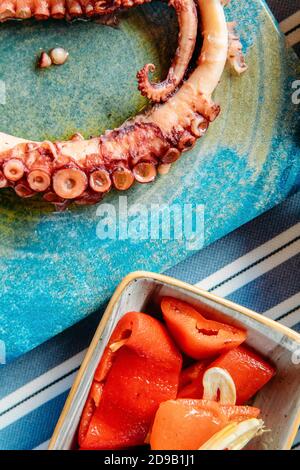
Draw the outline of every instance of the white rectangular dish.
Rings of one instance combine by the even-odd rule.
[[[286,450],[291,448],[300,423],[300,366],[299,362],[300,348],[300,335],[286,327],[250,310],[190,285],[166,276],[147,272],[135,272],[126,276],[117,288],[108,305],[78,373],[52,437],[49,446],[49,450],[67,450],[76,449],[77,443],[77,431],[81,415],[95,371],[109,338],[119,319],[126,313],[130,311],[142,311],[151,315],[160,317],[160,297],[167,295],[182,299],[197,307],[204,306],[209,318],[245,328],[247,332],[247,339],[246,343],[274,363],[277,369],[277,375],[254,397],[253,404],[262,410],[262,418],[270,432],[265,433],[258,437],[249,444],[247,448],[258,450]]]

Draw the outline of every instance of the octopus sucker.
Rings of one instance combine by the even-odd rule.
[[[236,22],[227,22],[228,32],[228,37],[229,41],[228,50],[228,61],[233,69],[237,74],[241,74],[245,72],[248,68],[246,64],[244,56],[242,50],[242,45],[239,37],[236,31]]]
[[[19,180],[23,177],[24,173],[24,165],[22,161],[21,160],[12,158],[3,164],[3,173],[7,180],[13,182],[15,182]]]
[[[155,106],[126,122],[119,128],[105,132],[104,135],[85,140],[80,134],[73,136],[69,141],[45,142],[35,142],[0,133],[0,187],[13,187],[20,197],[30,197],[35,194],[43,194],[44,199],[62,210],[71,202],[81,205],[98,203],[105,194],[114,188],[121,191],[126,190],[136,183],[149,183],[155,180],[158,175],[166,174],[184,151],[190,148],[204,135],[209,125],[218,115],[220,107],[213,102],[212,95],[220,80],[227,60],[229,35],[221,0],[197,0],[201,17],[203,40],[202,47],[195,69],[176,91],[164,102]],[[58,0],[54,0],[51,7],[58,6]],[[84,2],[85,10],[90,3]]]
[[[81,3],[77,0],[66,0],[67,9],[70,15],[70,16],[74,17],[79,16],[83,16],[83,11],[81,5]]]
[[[57,195],[63,199],[75,199],[81,196],[86,189],[88,184],[88,179],[86,173],[78,168],[74,167],[72,168],[66,168],[60,169],[53,174],[53,187],[54,191]]]
[[[25,19],[30,18],[32,14],[31,11],[31,0],[17,0],[16,5],[16,13],[15,13],[18,18]]]
[[[90,175],[89,184],[93,191],[97,193],[106,193],[110,189],[112,184],[109,172],[104,169],[94,170]]]
[[[147,183],[151,182],[155,179],[157,172],[156,167],[153,163],[147,162],[141,162],[136,165],[133,169],[133,174],[136,180],[137,181],[141,183]]]
[[[3,20],[16,17],[16,0],[3,0],[0,4],[0,21]]]
[[[112,174],[112,178],[114,185],[116,189],[122,191],[126,190],[130,188],[134,182],[134,178],[133,174],[130,169],[121,166],[114,170]]]
[[[33,191],[38,192],[42,192],[46,191],[49,187],[51,183],[51,179],[50,174],[43,170],[34,170],[30,172],[29,173],[27,179],[29,186]]]
[[[50,0],[50,17],[56,19],[63,19],[66,15],[66,9],[65,0]]]

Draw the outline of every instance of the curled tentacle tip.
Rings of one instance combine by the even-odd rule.
[[[142,95],[147,97],[150,100],[154,102],[161,102],[166,100],[172,90],[169,89],[170,85],[172,85],[172,81],[155,83],[150,81],[149,74],[155,72],[155,64],[149,63],[144,66],[141,70],[137,72],[138,88]]]
[[[151,63],[149,63],[144,65],[144,67],[137,72],[136,77],[138,82],[138,86],[139,92],[140,90],[143,95],[147,95],[148,89],[152,87],[152,85],[149,79],[149,75],[150,73],[154,73],[155,69],[155,65]]]

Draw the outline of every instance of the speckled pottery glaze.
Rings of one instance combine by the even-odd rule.
[[[204,245],[210,243],[276,204],[300,186],[299,107],[292,103],[292,83],[299,75],[299,63],[294,54],[286,49],[284,42],[266,6],[259,0],[233,0],[225,12],[229,20],[237,19],[250,70],[242,77],[235,77],[226,69],[215,97],[222,107],[222,114],[211,126],[207,134],[193,150],[183,155],[168,175],[159,178],[154,184],[135,186],[127,194],[129,204],[203,204],[205,211]],[[87,137],[119,125],[146,105],[136,86],[135,73],[147,62],[155,62],[159,77],[165,74],[177,43],[177,24],[173,11],[164,4],[155,3],[138,7],[120,15],[120,26],[116,29],[93,22],[8,22],[0,25],[0,82],[6,86],[6,104],[0,104],[0,130],[26,138],[41,139],[67,138],[77,131]],[[96,206],[80,208],[75,206],[63,213],[58,213],[40,199],[20,200],[9,189],[0,192],[0,338],[6,342],[7,359],[11,360],[41,343],[105,304],[119,280],[131,270],[144,269],[161,272],[191,254],[185,240],[99,240],[96,230],[99,218]],[[53,67],[48,70],[36,70],[35,63],[41,49],[49,50],[57,45],[64,47],[71,53],[64,67]],[[112,192],[105,201],[118,209],[120,195]]]

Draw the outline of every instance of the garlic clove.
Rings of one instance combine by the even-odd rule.
[[[52,61],[50,57],[47,53],[43,51],[40,56],[38,63],[38,67],[41,68],[48,68],[52,65]]]
[[[203,379],[203,385],[204,389],[203,398],[208,400],[219,401],[220,404],[229,405],[235,405],[236,401],[236,389],[235,384],[230,374],[224,369],[217,367],[212,367],[207,370],[204,374]]]
[[[64,48],[60,47],[56,47],[50,51],[50,57],[54,65],[63,65],[66,61],[68,58],[69,54]]]
[[[199,450],[240,450],[246,446],[250,440],[264,432],[263,428],[264,424],[263,420],[254,418],[249,419],[238,423],[230,423],[224,428],[220,431],[212,436],[209,440],[200,447]]]

